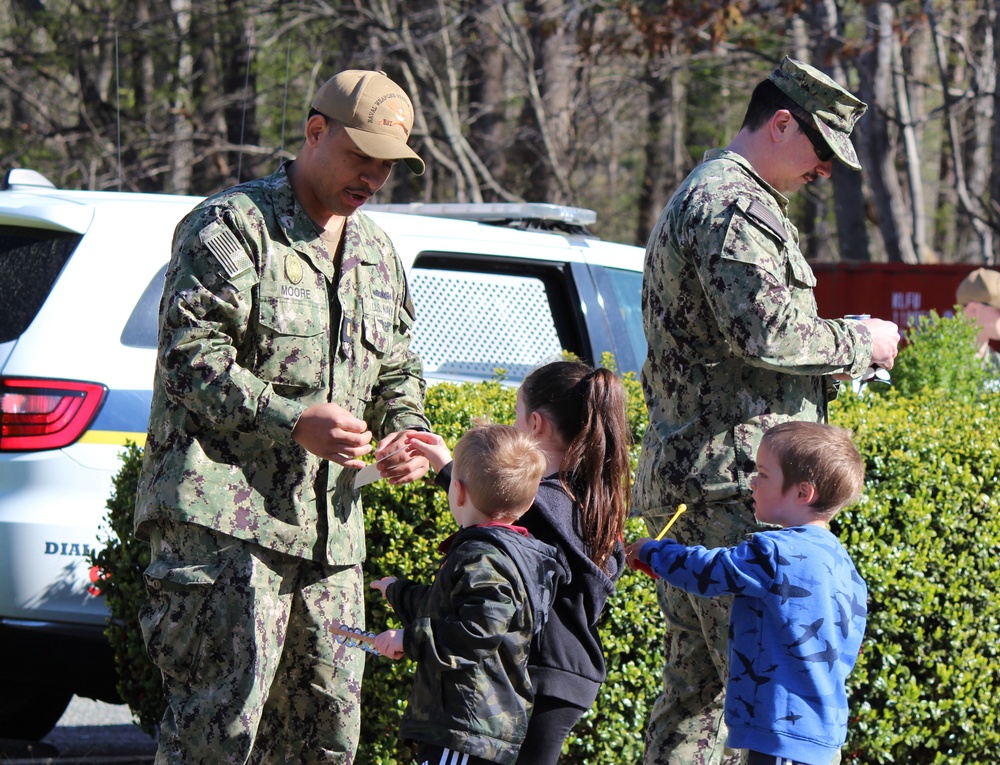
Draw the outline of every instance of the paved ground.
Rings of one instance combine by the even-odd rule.
[[[39,743],[0,740],[0,762],[4,765],[43,765],[47,763],[90,765],[150,765],[157,745],[133,723],[130,711],[126,705],[113,705],[75,696],[54,730]]]

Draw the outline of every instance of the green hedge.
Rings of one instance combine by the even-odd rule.
[[[610,675],[594,708],[579,722],[566,746],[565,763],[631,762],[641,760],[643,730],[661,681],[662,635],[654,588],[647,577],[627,571],[604,615],[601,628]],[[94,560],[109,575],[103,588],[113,617],[108,632],[115,648],[120,677],[119,690],[146,731],[153,728],[164,710],[157,671],[145,656],[136,613],[144,597],[141,574],[148,562],[147,547],[131,537],[131,522],[141,451],[130,445],[109,504],[108,523],[112,531],[107,546]],[[367,582],[393,573],[431,581],[438,562],[437,544],[456,529],[444,494],[429,477],[406,487],[377,482],[364,489],[368,555],[364,568]],[[395,735],[406,701],[414,665],[368,655],[363,688],[363,728],[358,765],[393,765],[412,762],[413,751]],[[476,416],[513,423],[515,391],[497,381],[475,384],[438,384],[429,388],[425,409],[435,429],[451,447]],[[627,376],[629,419],[637,449],[645,424],[645,409],[637,381]],[[368,590],[366,606],[370,631],[399,625],[376,590]],[[646,534],[639,519],[631,519],[628,534],[631,538]]]
[[[841,514],[834,525],[870,586],[869,630],[857,668],[851,677],[852,718],[844,762],[850,765],[885,763],[991,763],[1000,749],[1000,729],[995,700],[1000,697],[1000,591],[1000,395],[982,393],[981,374],[942,368],[942,359],[953,365],[972,364],[970,330],[960,319],[932,318],[901,354],[893,374],[896,384],[876,395],[844,393],[832,406],[831,419],[853,430],[867,466],[866,492],[858,504]],[[562,760],[565,765],[598,765],[641,761],[643,728],[661,683],[663,627],[650,578],[626,571],[601,625],[610,674],[596,705],[574,729]],[[145,659],[134,615],[142,598],[141,579],[146,550],[129,535],[138,452],[129,451],[108,510],[114,538],[96,562],[111,574],[107,598],[114,620],[108,631],[119,658],[122,693],[142,723],[156,721],[162,709],[154,668]],[[455,529],[443,493],[428,480],[401,488],[377,482],[364,489],[369,547],[366,581],[394,573],[430,579],[437,562],[436,544]],[[357,761],[363,765],[403,765],[411,754],[395,737],[408,692],[413,664],[369,656],[366,666],[362,744]],[[426,411],[436,430],[452,445],[475,416],[488,416],[499,422],[513,422],[514,390],[492,383],[431,386]],[[368,629],[399,625],[376,591],[368,592]],[[645,425],[645,410],[636,381],[625,379],[630,395],[629,416],[637,441]],[[631,538],[646,534],[643,525],[634,518],[627,533]]]
[[[594,707],[574,729],[564,751],[563,763],[612,763],[641,761],[644,725],[661,682],[662,660],[662,636],[656,594],[649,578],[627,570],[604,615],[601,630],[610,675]],[[430,582],[439,559],[436,544],[456,529],[444,493],[428,480],[399,488],[380,481],[364,489],[368,551],[365,572],[368,581],[387,575],[403,575]],[[410,661],[394,662],[380,658],[368,658],[363,689],[363,742],[357,762],[384,765],[412,762],[413,751],[396,739],[396,728],[406,702],[413,665]],[[425,406],[435,431],[451,446],[476,417],[489,417],[498,422],[513,423],[515,391],[496,382],[476,384],[441,384],[430,387]],[[638,383],[630,376],[625,380],[629,395],[629,417],[636,445],[645,425],[645,409]],[[377,591],[371,590],[367,602],[369,629],[375,631],[391,626],[400,626]],[[647,533],[640,521],[630,520],[629,534],[634,538]]]
[[[976,328],[960,314],[945,319],[933,313],[909,328],[888,388],[874,383],[861,396],[841,395],[832,407],[831,420],[853,430],[866,463],[866,491],[861,501],[837,518],[834,526],[869,585],[869,624],[859,663],[851,678],[853,712],[845,758],[846,763],[904,763],[970,765],[995,761],[1000,749],[1000,722],[996,701],[1000,696],[1000,556],[1000,395],[988,392],[982,367],[974,357]]]

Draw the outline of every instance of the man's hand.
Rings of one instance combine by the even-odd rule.
[[[898,326],[893,322],[877,319],[865,319],[860,322],[868,328],[871,333],[873,342],[873,350],[871,363],[888,370],[892,368],[897,354],[900,338]]]
[[[408,445],[408,439],[418,431],[400,431],[391,434],[380,441],[375,454],[380,474],[384,478],[389,479],[390,484],[396,485],[411,482],[425,475],[429,467],[428,459],[423,455]]]
[[[292,438],[306,450],[318,456],[348,468],[363,468],[365,463],[358,458],[372,451],[371,443],[373,436],[364,421],[359,419],[342,407],[333,403],[326,403],[309,406],[301,415],[292,432]]]

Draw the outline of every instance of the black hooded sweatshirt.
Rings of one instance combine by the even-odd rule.
[[[518,521],[533,537],[556,548],[558,561],[568,574],[559,586],[545,627],[533,642],[529,662],[529,672],[535,693],[569,701],[583,708],[590,708],[608,674],[597,624],[608,599],[615,591],[616,583],[624,571],[625,557],[623,546],[619,542],[607,562],[608,572],[603,571],[588,556],[575,503],[564,489],[557,473],[543,477],[532,507]],[[436,480],[446,491],[450,486],[451,466],[443,467]]]

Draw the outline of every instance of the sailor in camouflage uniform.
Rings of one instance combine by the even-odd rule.
[[[644,273],[643,312],[649,351],[641,376],[649,417],[637,470],[634,502],[654,536],[682,502],[689,506],[670,533],[684,545],[732,546],[757,529],[749,490],[756,450],[765,429],[785,420],[823,421],[839,380],[859,377],[872,363],[891,368],[898,343],[897,325],[876,319],[857,321],[820,319],[813,294],[814,275],[799,249],[798,234],[787,215],[788,195],[819,176],[829,177],[834,157],[855,170],[861,169],[849,135],[867,106],[816,69],[788,58],[754,90],[743,126],[726,150],[709,152],[672,196],[649,239]],[[742,754],[724,749],[723,696],[725,688],[729,599],[702,599],[661,583],[657,589],[667,624],[664,688],[653,709],[646,733],[645,765],[740,763]]]
[[[363,514],[351,482],[374,435],[381,439],[376,456],[395,453],[409,431],[429,429],[423,413],[424,382],[420,360],[408,349],[414,313],[401,261],[387,235],[357,210],[385,182],[396,159],[420,175],[425,165],[406,143],[413,120],[412,105],[402,89],[381,72],[347,71],[330,78],[316,94],[300,156],[268,177],[229,189],[200,203],[177,227],[160,308],[159,346],[147,443],[137,496],[135,532],[151,544],[151,562],[145,574],[148,597],[139,615],[149,655],[162,672],[167,708],[161,726],[156,763],[351,763],[358,742],[363,653],[337,644],[328,629],[339,622],[364,627],[361,563],[365,553]],[[398,484],[422,476],[429,465],[424,457],[407,449],[385,459],[381,473]]]

